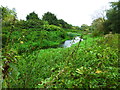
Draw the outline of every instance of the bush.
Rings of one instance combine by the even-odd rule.
[[[104,34],[100,31],[95,30],[95,31],[92,32],[92,36],[95,37],[103,35]]]
[[[44,30],[51,31],[63,31],[62,28],[59,27],[54,25],[44,25],[43,28]]]
[[[11,48],[14,48],[18,50],[19,54],[23,52],[29,52],[40,49],[46,48],[50,48],[59,46],[62,42],[66,40],[67,36],[67,34],[62,28],[52,25],[44,25],[44,29],[43,27],[39,28],[32,28],[26,29],[16,28],[15,26],[14,30],[9,31],[5,31],[5,29],[3,35],[4,43],[3,41],[4,45],[5,46],[7,38],[9,38],[9,45],[11,45]],[[6,29],[8,28],[3,28]],[[10,29],[9,27],[8,29]],[[10,38],[9,36],[10,34]]]

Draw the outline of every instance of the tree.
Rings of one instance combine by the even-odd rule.
[[[86,24],[82,24],[80,29],[86,31],[90,30],[89,29],[89,26]]]
[[[5,26],[3,25],[7,26],[10,26],[13,22],[17,20],[16,13],[14,10],[11,10],[6,7],[1,6],[0,8],[2,12],[2,16],[0,16],[1,19],[2,17],[2,25]]]
[[[104,25],[107,27],[107,31],[112,31],[114,33],[120,33],[120,29],[119,31],[120,27],[120,1],[116,2],[111,2],[111,7],[113,7],[109,10],[107,12],[106,17],[107,15],[107,20]]]
[[[62,26],[60,27],[65,28],[67,23],[62,19],[60,19],[59,21],[58,19],[59,26]]]
[[[106,7],[102,7],[102,8],[96,11],[95,12],[92,16],[93,21],[94,20],[99,18],[103,18],[104,21],[106,18],[106,9],[107,11]]]
[[[25,29],[30,28],[41,28],[42,25],[47,24],[47,22],[40,19],[39,20],[38,14],[37,14],[34,12],[33,12],[28,15],[26,17],[27,20],[25,21],[21,21],[22,25],[21,23],[23,29],[24,27]]]
[[[9,43],[12,41],[11,36],[12,33],[15,29],[15,25],[18,20],[17,19],[15,9],[12,9],[12,10],[6,7],[1,6],[0,9],[2,12],[2,14],[0,16],[0,21],[2,21],[2,36],[1,34],[2,38],[2,45],[3,49],[7,44],[8,46],[8,42]]]
[[[72,26],[72,29],[76,30],[80,30],[82,29],[78,26]]]
[[[106,33],[105,30],[104,24],[105,20],[104,18],[100,18],[93,20],[91,27],[92,31],[92,33],[93,36],[98,36]]]
[[[29,20],[39,20],[38,15],[34,12],[30,13],[29,15],[27,15],[26,19]]]
[[[58,20],[56,16],[50,12],[45,13],[42,17],[42,20],[47,21],[49,21],[47,22],[51,25],[58,25]]]
[[[42,18],[43,19],[41,20],[48,21],[49,25],[54,25],[59,26],[63,28],[68,28],[68,29],[72,28],[72,25],[69,24],[62,19],[57,19],[57,17],[53,14],[50,12],[48,12],[44,14]]]
[[[72,28],[72,25],[69,24],[62,19],[58,20],[58,25],[63,28]]]
[[[103,30],[102,26],[103,28],[103,24],[105,20],[103,19],[105,18],[100,18],[93,20],[92,24],[92,28],[93,30],[97,30],[102,31]]]

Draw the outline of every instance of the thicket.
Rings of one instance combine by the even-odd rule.
[[[57,26],[53,25],[42,25],[38,27],[34,26],[28,27],[30,26],[25,25],[27,26],[26,29],[23,25],[23,27],[19,25],[21,27],[16,27],[14,24],[13,26],[5,27],[3,27],[3,35],[2,33],[3,44],[2,44],[4,48],[7,44],[11,45],[11,48],[14,48],[18,50],[18,52],[24,52],[36,49],[40,49],[53,47],[57,47],[67,39],[69,39],[69,37],[65,31],[61,28]],[[29,23],[28,25],[30,25]]]

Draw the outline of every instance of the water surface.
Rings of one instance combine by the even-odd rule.
[[[79,37],[78,35],[77,37],[76,37],[72,40],[67,40],[63,43],[65,44],[62,44],[62,47],[66,47],[64,48],[70,47],[74,44],[79,42],[80,40],[80,38],[82,42],[84,40]]]

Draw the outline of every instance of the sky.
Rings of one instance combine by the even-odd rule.
[[[41,16],[45,14],[44,13],[48,12],[48,11],[56,15],[58,19],[62,19],[68,23],[73,25],[76,26],[82,26],[80,25],[85,24],[90,25],[95,17],[96,17],[97,14],[96,13],[101,11],[105,9],[109,9],[110,7],[110,6],[109,2],[116,1],[118,0],[0,0],[0,7],[1,5],[5,7],[7,6],[10,9],[15,8],[17,15],[18,19],[26,20],[26,16],[30,13],[34,11],[36,13],[37,13],[40,19],[43,17]]]

